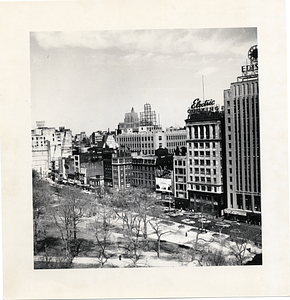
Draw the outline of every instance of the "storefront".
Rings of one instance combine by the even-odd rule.
[[[225,219],[235,221],[242,222],[255,225],[261,225],[261,213],[257,212],[248,212],[243,210],[233,209],[228,208],[223,210],[224,216]]]

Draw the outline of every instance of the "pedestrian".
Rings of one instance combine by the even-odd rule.
[[[185,237],[187,237],[187,231],[185,234]]]
[[[119,259],[121,262],[121,255],[119,255]]]

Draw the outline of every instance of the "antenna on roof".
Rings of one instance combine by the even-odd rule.
[[[202,75],[202,81],[203,95],[203,102],[204,100],[204,75]]]

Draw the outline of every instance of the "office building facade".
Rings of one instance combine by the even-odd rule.
[[[188,112],[188,119],[186,120],[187,136],[187,192],[189,200],[189,208],[198,211],[206,211],[219,216],[226,203],[224,197],[224,164],[225,160],[224,137],[224,116],[223,107],[215,106],[215,100],[210,99],[203,102],[196,98]],[[203,106],[197,106],[196,103],[201,103]]]
[[[230,89],[224,90],[225,120],[227,162],[227,203],[228,209],[224,211],[228,216],[240,218],[259,223],[261,222],[261,177],[260,154],[260,137],[259,114],[259,91],[257,46],[253,46],[249,51],[248,56],[250,60],[250,64],[242,67],[242,76],[238,77],[236,82],[231,83]]]
[[[126,151],[116,151],[118,152],[112,154],[112,184],[113,188],[122,189],[130,188],[132,185],[132,160],[131,153]]]

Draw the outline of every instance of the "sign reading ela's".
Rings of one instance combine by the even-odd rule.
[[[193,102],[191,106],[188,110],[188,113],[190,113],[196,110],[200,110],[200,109],[215,105],[215,100],[211,99],[205,100],[203,102],[198,98],[196,98]]]

